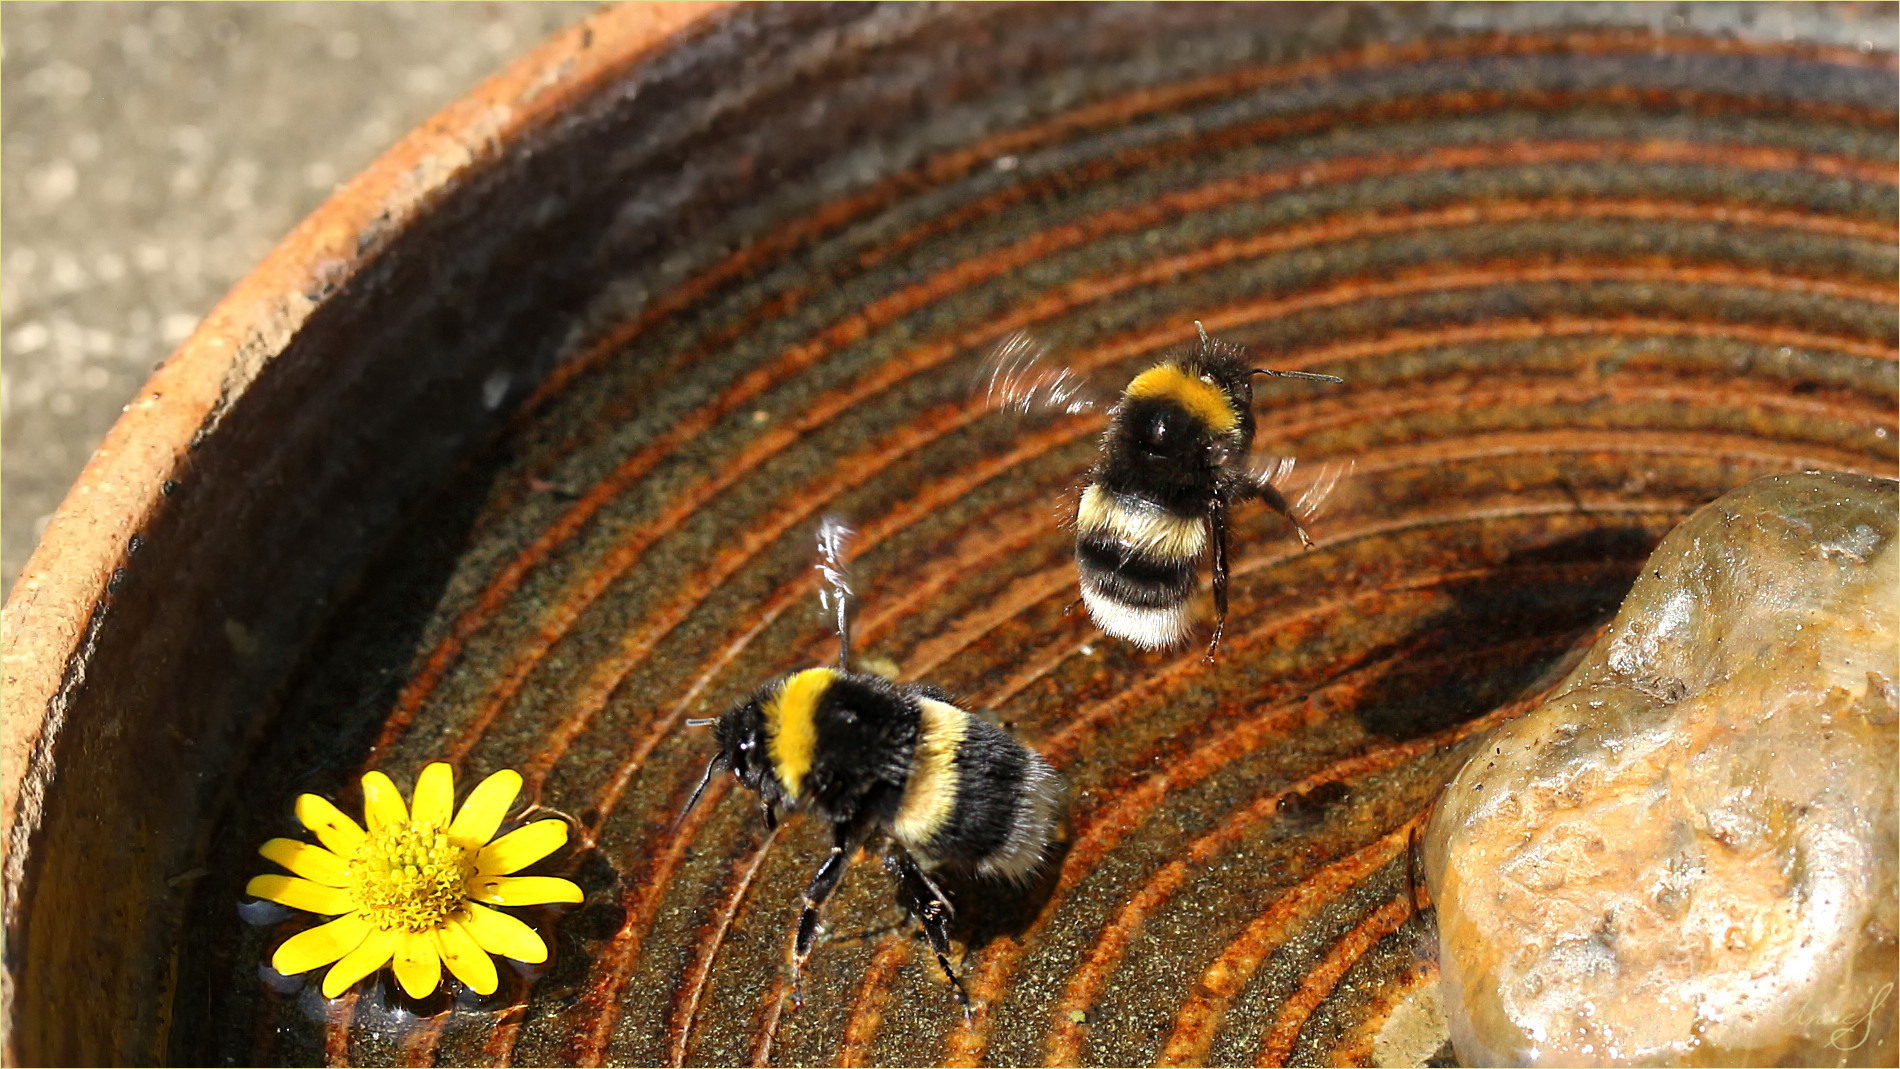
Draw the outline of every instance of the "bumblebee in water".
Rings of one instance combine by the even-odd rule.
[[[1189,353],[1164,359],[1136,376],[1112,405],[1090,392],[1087,382],[1070,370],[1044,366],[1040,347],[1020,333],[1001,344],[986,364],[989,404],[1025,413],[1047,408],[1074,414],[1106,408],[1110,419],[1076,512],[1076,557],[1083,603],[1103,631],[1152,650],[1184,642],[1190,628],[1189,603],[1197,585],[1199,561],[1210,555],[1216,622],[1207,655],[1218,649],[1227,609],[1229,512],[1238,502],[1256,498],[1288,519],[1309,549],[1312,540],[1274,481],[1292,468],[1284,459],[1257,467],[1248,465],[1254,436],[1252,376],[1267,375],[1339,383],[1337,376],[1252,367],[1244,346],[1212,340],[1198,322],[1199,344]]]
[[[844,557],[851,531],[829,516],[818,528],[823,600],[835,613],[840,646],[838,666],[809,668],[772,680],[720,717],[686,723],[712,727],[718,746],[687,805],[689,812],[722,767],[759,796],[767,828],[775,828],[781,812],[806,810],[833,826],[833,846],[806,890],[793,947],[794,998],[803,1001],[799,981],[816,936],[821,908],[840,882],[854,852],[877,834],[887,842],[887,865],[898,878],[900,903],[918,919],[967,1016],[972,1006],[950,963],[947,927],[953,909],[931,874],[949,868],[984,878],[1025,883],[1037,872],[1055,832],[1062,795],[1062,780],[1045,759],[1002,729],[957,706],[938,688],[851,671],[850,623],[853,595]]]

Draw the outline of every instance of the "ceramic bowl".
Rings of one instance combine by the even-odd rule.
[[[225,300],[131,404],[49,528],[5,608],[7,1017],[14,1063],[77,1062],[1391,1064],[1432,1056],[1430,908],[1414,887],[1407,843],[1439,785],[1611,613],[1652,544],[1689,510],[1753,476],[1807,466],[1895,474],[1895,69],[1892,9],[1865,5],[800,5],[605,9],[418,129],[301,226]],[[958,888],[957,958],[979,1010],[967,1025],[869,856],[834,898],[799,1008],[787,1001],[785,955],[798,900],[826,841],[801,820],[768,838],[744,794],[724,784],[674,828],[711,743],[682,719],[715,714],[773,673],[835,656],[815,595],[811,531],[826,512],[856,523],[862,654],[991,713],[1060,767],[1072,787],[1063,843],[1044,880],[1029,889]],[[406,1021],[375,984],[332,1004],[258,977],[282,925],[247,926],[236,907],[301,790],[342,799],[367,767],[407,782],[438,758],[473,776],[518,767],[534,803],[573,820],[577,847],[557,863],[589,892],[582,908],[539,919],[556,953],[507,1000]],[[1235,591],[1223,649],[1146,653],[1104,636],[1078,608],[1065,510],[1094,457],[1100,417],[1019,418],[986,408],[971,386],[985,353],[1019,331],[1108,390],[1195,335],[1195,321],[1275,367],[1337,374],[1344,385],[1264,379],[1257,406],[1261,450],[1297,460],[1288,487],[1311,506],[1312,551],[1264,509],[1235,514]]]

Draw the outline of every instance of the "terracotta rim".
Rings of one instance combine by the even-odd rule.
[[[52,517],[0,612],[0,706],[6,726],[0,745],[0,822],[8,831],[4,882],[10,927],[30,836],[38,824],[50,770],[45,762],[63,721],[63,694],[86,673],[90,623],[112,580],[128,559],[128,540],[147,525],[194,438],[214,426],[264,367],[287,347],[328,291],[354,277],[414,220],[517,142],[559,116],[664,44],[676,32],[726,6],[725,0],[652,1],[608,7],[557,34],[401,139],[297,226],[207,314],[190,337],[155,371],[113,425]],[[12,984],[9,975],[0,1014],[11,1020]]]

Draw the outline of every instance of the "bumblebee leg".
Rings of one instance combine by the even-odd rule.
[[[1228,608],[1228,585],[1229,581],[1227,504],[1225,498],[1217,498],[1210,510],[1207,522],[1212,548],[1212,585],[1215,608],[1215,621],[1213,634],[1206,655],[1207,661],[1212,662],[1222,637]]]
[[[768,832],[775,831],[778,825],[778,818],[776,809],[770,801],[761,800],[761,815]]]
[[[1293,509],[1279,490],[1264,474],[1251,482],[1251,494],[1274,511],[1286,518],[1293,526],[1304,547],[1310,550],[1313,546],[1313,541]]]
[[[796,935],[792,965],[794,1006],[802,1006],[802,970],[815,941],[821,909],[842,880],[853,848],[852,837],[848,825],[840,823],[834,827],[834,846],[812,880],[803,898],[803,907]]]
[[[950,962],[947,922],[954,913],[946,897],[906,850],[899,846],[894,849],[895,871],[899,878],[899,893],[904,905],[920,922],[942,970],[952,987],[967,1022],[973,1021],[974,1011],[970,998]]]

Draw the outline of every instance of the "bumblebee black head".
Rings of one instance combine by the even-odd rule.
[[[773,780],[764,712],[763,708],[777,684],[775,680],[740,702],[719,718],[713,726],[718,748],[717,761],[731,772],[747,789],[761,792]]]

